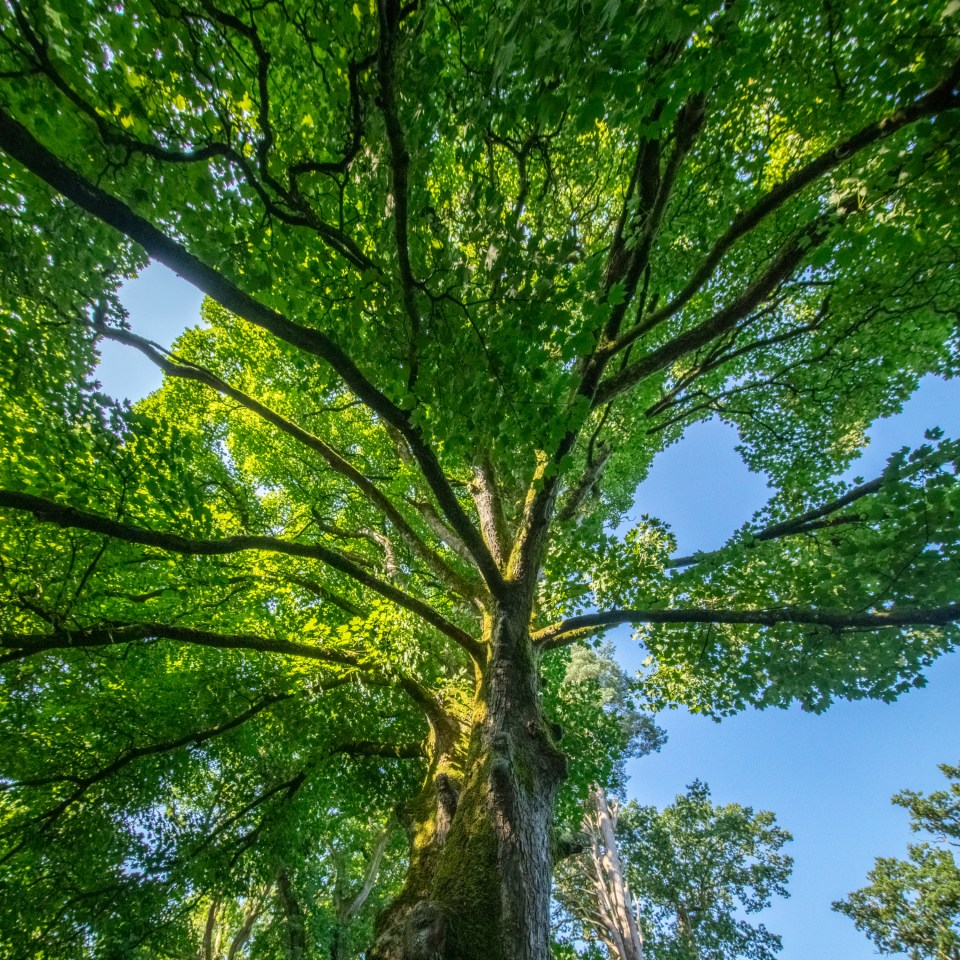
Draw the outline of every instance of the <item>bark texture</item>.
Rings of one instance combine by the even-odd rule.
[[[426,783],[413,808],[411,866],[404,891],[379,919],[371,960],[548,960],[550,953],[549,907],[552,873],[550,830],[556,791],[566,772],[565,759],[554,743],[540,704],[535,656],[529,633],[529,603],[518,595],[500,602],[486,629],[491,656],[484,669],[470,724],[445,744],[435,731],[437,750]]]

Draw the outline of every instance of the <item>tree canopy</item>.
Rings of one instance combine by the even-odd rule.
[[[738,804],[715,805],[707,785],[697,780],[663,810],[631,801],[604,811],[606,801],[601,796],[591,817],[601,828],[589,830],[593,840],[592,849],[560,865],[555,896],[568,923],[561,931],[561,943],[604,941],[615,960],[774,960],[781,947],[781,937],[743,917],[768,908],[774,896],[784,896],[794,861],[781,850],[793,837],[777,824],[774,814]],[[625,909],[633,914],[641,948],[634,951],[620,949],[616,933],[618,912],[602,893],[610,885],[613,856],[630,898]],[[603,830],[605,817],[611,820],[611,831]]]
[[[871,479],[840,481],[873,419],[898,409],[924,374],[958,372],[958,4],[669,2],[384,0],[350,3],[232,0],[5,1],[0,38],[2,555],[2,942],[13,957],[174,955],[197,908],[300,877],[331,813],[375,831],[395,815],[410,837],[404,889],[378,922],[370,958],[545,958],[553,837],[593,784],[609,784],[631,731],[596,677],[566,683],[569,648],[629,622],[648,652],[643,702],[724,714],[749,704],[825,708],[835,697],[895,699],[956,641],[960,562],[958,444],[933,432]],[[737,428],[745,463],[771,478],[770,504],[719,551],[677,559],[669,529],[653,517],[621,529],[654,456],[693,423],[716,414]],[[116,291],[153,258],[207,294],[203,321],[170,346],[130,330]],[[99,393],[92,369],[103,337],[142,352],[167,374],[162,389],[130,410]]]
[[[954,960],[960,956],[960,867],[950,847],[960,846],[960,767],[943,764],[940,769],[949,781],[949,789],[936,791],[928,795],[906,790],[894,796],[891,802],[910,811],[911,831],[931,834],[934,840],[908,845],[908,860],[880,856],[868,875],[869,885],[834,903],[834,909],[846,915],[874,942],[881,953],[907,955],[913,960]]]

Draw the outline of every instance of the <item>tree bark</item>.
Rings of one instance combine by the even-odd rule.
[[[530,601],[519,588],[502,599],[486,628],[491,654],[480,683],[472,724],[455,742],[440,748],[413,811],[411,861],[406,886],[397,900],[379,918],[371,960],[547,960],[550,956],[549,904],[552,875],[550,830],[556,791],[566,772],[565,758],[554,743],[540,704],[535,652],[529,636]]]
[[[281,868],[277,876],[277,894],[286,920],[287,946],[287,955],[290,960],[304,960],[307,951],[306,924],[303,909],[296,897],[286,868]]]
[[[584,825],[592,841],[590,850],[599,910],[607,930],[605,940],[619,960],[643,960],[643,942],[636,916],[631,908],[630,897],[623,874],[615,832],[617,812],[611,810],[603,790],[596,785],[590,792],[589,801],[591,808]]]

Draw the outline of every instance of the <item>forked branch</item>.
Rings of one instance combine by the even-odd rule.
[[[960,105],[956,89],[960,79],[960,60],[938,85],[910,104],[866,126],[851,136],[820,154],[788,177],[747,210],[735,217],[728,229],[716,242],[680,292],[643,322],[618,338],[611,346],[611,353],[622,350],[662,322],[678,313],[709,280],[724,257],[738,241],[810,184],[866,148],[919,120]]]

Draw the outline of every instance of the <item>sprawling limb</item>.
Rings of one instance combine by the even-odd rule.
[[[230,732],[277,703],[290,698],[293,694],[276,694],[264,698],[239,715],[212,727],[194,731],[180,737],[125,750],[112,761],[94,772],[83,776],[65,773],[16,781],[8,786],[35,787],[67,782],[75,785],[69,794],[48,810],[16,824],[17,830],[34,822],[55,820],[71,806],[81,800],[90,789],[110,778],[139,759],[173,752],[186,746],[197,746]]]
[[[24,126],[0,107],[0,148],[82,209],[140,245],[154,259],[166,265],[231,312],[329,364],[355,396],[404,437],[440,507],[464,544],[491,590],[500,590],[503,578],[478,529],[471,523],[446,479],[435,453],[406,413],[373,384],[334,340],[319,330],[299,325],[255,299],[218,271],[209,266],[135,212],[130,207],[75,171],[40,143]]]
[[[360,655],[347,651],[333,650],[316,645],[249,634],[229,634],[171,624],[145,622],[132,624],[128,623],[102,624],[95,627],[71,629],[63,628],[43,634],[21,633],[0,634],[0,650],[6,651],[0,657],[0,663],[17,660],[52,651],[111,646],[155,639],[166,639],[187,644],[223,649],[237,649],[300,657],[356,669],[362,665]]]
[[[812,223],[785,244],[765,270],[737,297],[699,325],[685,331],[626,367],[620,372],[601,383],[595,393],[595,404],[599,407],[690,353],[735,328],[786,281],[809,254],[811,250],[825,241],[829,234],[828,222],[822,218]]]
[[[261,535],[240,535],[214,540],[191,539],[177,534],[155,531],[118,521],[31,495],[9,491],[0,491],[0,506],[32,513],[38,519],[67,528],[84,529],[123,541],[189,555],[222,555],[251,550],[257,550],[317,560],[338,571],[420,617],[461,646],[475,658],[482,661],[484,654],[482,645],[462,629],[451,623],[427,604],[369,573],[341,554],[317,544],[302,544]]]
[[[477,598],[477,588],[456,571],[423,541],[392,502],[373,482],[322,439],[240,390],[232,386],[211,371],[189,362],[180,361],[150,341],[124,330],[97,326],[98,333],[109,339],[134,347],[146,356],[169,376],[198,382],[233,400],[322,457],[331,469],[346,479],[395,526],[404,540],[435,574],[467,600]]]
[[[469,488],[476,507],[483,535],[487,544],[498,564],[502,564],[509,553],[509,534],[503,506],[493,465],[488,456],[483,455],[474,470],[474,479]]]
[[[626,623],[717,623],[771,626],[781,623],[795,623],[825,626],[835,630],[854,629],[878,629],[886,627],[941,626],[960,620],[960,603],[941,607],[925,609],[899,609],[879,610],[871,613],[830,610],[784,608],[761,610],[700,609],[640,610],[613,610],[569,618],[550,625],[534,633],[533,640],[542,649],[547,650],[566,645],[600,630]]]

